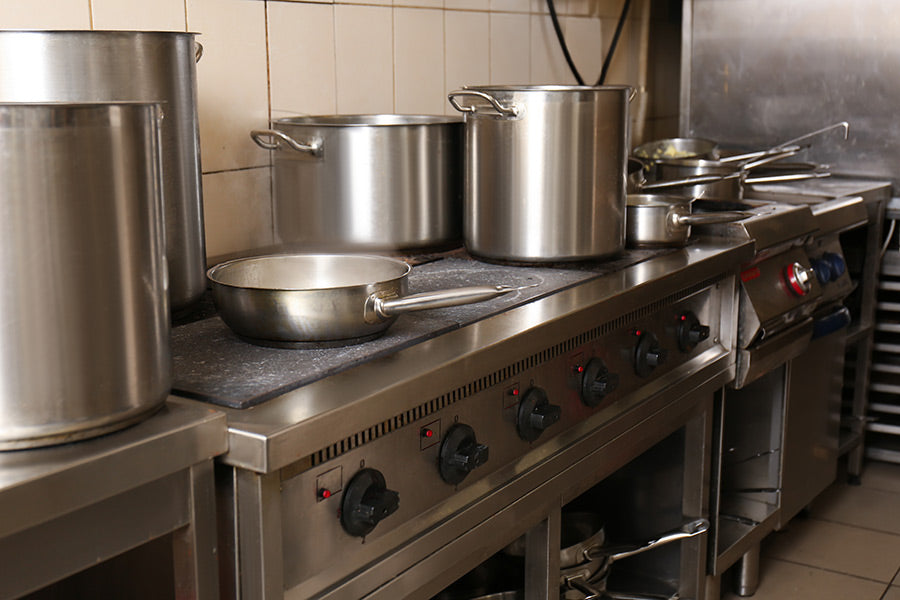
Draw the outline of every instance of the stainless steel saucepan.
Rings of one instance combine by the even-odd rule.
[[[651,194],[628,194],[626,205],[626,240],[630,247],[644,248],[645,247],[684,246],[689,240],[692,225],[703,225],[734,222],[748,217],[749,213],[741,211],[719,211],[692,215],[692,203],[694,199],[675,195]]]
[[[413,311],[461,305],[485,301],[523,288],[500,285],[466,287],[407,295],[409,264],[399,260],[380,256],[328,254],[281,254],[237,259],[219,264],[206,273],[212,284],[212,296],[220,317],[234,332],[247,341],[260,345],[293,348],[349,345],[374,339],[384,333],[400,314]]]

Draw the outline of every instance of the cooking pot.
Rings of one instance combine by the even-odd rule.
[[[142,419],[161,406],[170,389],[171,375],[159,142],[159,105],[146,103],[54,104],[0,104],[0,201],[4,216],[0,223],[0,314],[4,314],[0,339],[0,449],[15,449],[68,442],[115,430]]]
[[[644,143],[635,147],[631,154],[638,159],[651,163],[658,160],[674,158],[695,158],[718,159],[717,143],[708,139],[696,138],[668,138]]]
[[[628,245],[637,248],[673,246],[677,247],[684,246],[689,240],[692,225],[701,225],[733,222],[748,217],[750,213],[739,211],[722,211],[692,214],[691,207],[693,199],[674,195],[650,194],[629,194],[627,198],[626,235]]]
[[[38,31],[0,30],[0,102],[96,102],[139,101],[161,102],[164,117],[160,126],[164,208],[170,303],[173,312],[183,312],[191,308],[204,292],[206,262],[203,226],[195,61],[199,59],[201,49],[193,33],[173,32],[100,31]]]
[[[274,150],[274,196],[275,230],[282,243],[298,243],[306,250],[361,251],[423,249],[456,246],[462,243],[462,150],[463,122],[457,117],[377,114],[294,117],[273,121],[272,129],[251,131],[251,137],[261,147]]]
[[[261,345],[290,348],[340,346],[369,341],[383,334],[399,315],[407,312],[481,302],[522,288],[505,286],[476,286],[407,295],[407,277],[411,269],[406,262],[381,256],[324,254],[281,254],[237,259],[217,265],[208,271],[214,302],[221,318],[238,335],[249,342]]]
[[[569,261],[602,258],[623,250],[625,239],[625,180],[627,152],[628,104],[634,90],[624,86],[472,86],[449,93],[450,104],[465,114],[465,175],[463,236],[468,251],[476,256],[500,261],[527,262]]]

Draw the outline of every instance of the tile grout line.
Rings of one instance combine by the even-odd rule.
[[[772,556],[768,556],[767,559],[773,561],[778,561],[808,568],[833,574],[840,575],[869,582],[888,585],[888,588],[892,587],[890,582],[886,583],[883,581],[832,569],[826,568],[797,561]],[[891,582],[896,575],[896,574],[892,578]]]

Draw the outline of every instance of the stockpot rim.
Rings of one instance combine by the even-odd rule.
[[[433,126],[463,124],[463,117],[420,114],[373,113],[369,114],[348,114],[314,115],[284,117],[272,120],[272,126],[284,125],[322,127],[392,127],[415,126]]]

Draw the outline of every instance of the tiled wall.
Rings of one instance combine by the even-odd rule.
[[[0,0],[0,28],[175,30],[198,32],[205,51],[198,66],[199,110],[207,248],[210,259],[273,243],[269,155],[249,140],[249,130],[266,126],[269,119],[301,114],[372,113],[378,112],[456,114],[446,99],[447,92],[467,84],[574,83],[554,34],[544,0],[353,0],[329,1],[223,0]],[[633,84],[641,90],[632,106],[635,137],[644,138],[658,124],[673,123],[678,110],[662,108],[646,94],[650,0],[634,0],[607,82]],[[555,0],[573,60],[588,81],[597,79],[623,0]]]

